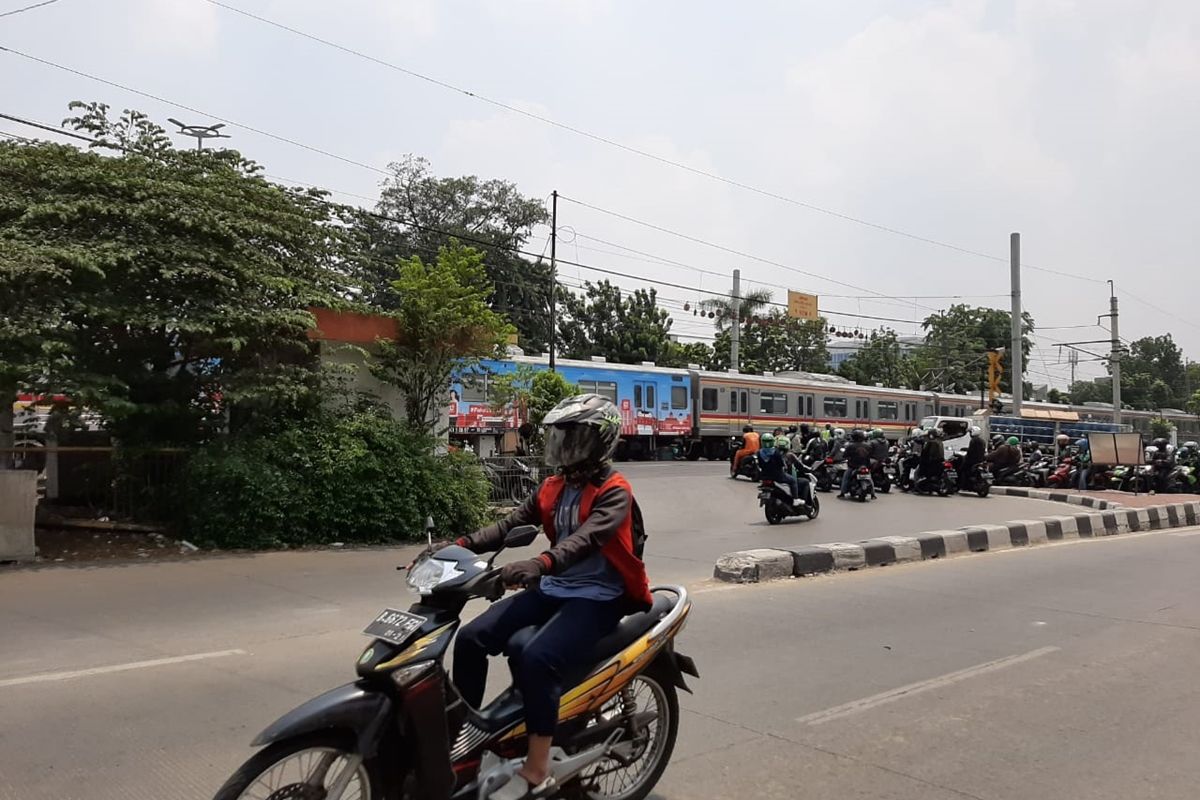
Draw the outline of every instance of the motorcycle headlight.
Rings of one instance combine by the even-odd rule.
[[[409,571],[406,580],[408,587],[419,594],[428,594],[437,586],[444,582],[460,576],[464,573],[459,570],[454,562],[432,558],[427,558]]]

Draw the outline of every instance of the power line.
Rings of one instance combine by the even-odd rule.
[[[36,3],[31,5],[5,12],[0,13],[0,18],[7,17],[50,5],[59,1],[60,0],[43,0],[43,2]]]

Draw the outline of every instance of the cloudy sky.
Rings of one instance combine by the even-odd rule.
[[[747,282],[816,293],[834,325],[916,332],[921,318],[956,300],[1008,308],[1008,233],[1022,232],[1025,305],[1040,325],[1030,378],[1062,385],[1069,369],[1055,344],[1107,337],[1094,323],[1108,307],[1107,279],[1116,280],[1124,338],[1172,332],[1190,357],[1200,360],[1200,204],[1200,3],[1195,0],[801,0],[741,3],[592,0],[224,0],[220,1],[497,102],[490,103],[240,15],[205,0],[56,0],[47,6],[0,18],[0,46],[123,85],[123,89],[0,51],[0,111],[57,124],[71,99],[94,99],[188,122],[230,121],[231,143],[277,176],[345,192],[338,198],[363,203],[376,196],[383,167],[408,153],[427,157],[438,174],[504,177],[536,198],[560,191],[561,257],[583,264],[683,285],[658,289],[681,334],[712,335],[711,327],[681,308],[727,286],[736,266]],[[519,110],[727,180],[719,180],[531,118]],[[562,275],[574,284],[604,275],[568,265]],[[581,205],[576,200],[691,237],[684,238]],[[361,164],[355,165],[247,129],[281,136]],[[1080,376],[1103,374],[1102,364],[1083,361]],[[37,1],[0,0],[0,14]],[[3,121],[0,131],[29,135],[20,125]],[[539,229],[530,249],[541,252],[547,231]],[[884,323],[836,312],[901,320]]]

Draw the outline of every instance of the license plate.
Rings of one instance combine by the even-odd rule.
[[[427,621],[425,617],[407,612],[388,608],[383,611],[363,630],[363,634],[397,645],[403,644],[419,627]]]

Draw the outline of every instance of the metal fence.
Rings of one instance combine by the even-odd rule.
[[[32,442],[17,447],[0,449],[0,457],[16,468],[39,472],[39,494],[46,505],[84,509],[94,513],[146,521],[162,521],[173,498],[175,485],[189,453],[183,449],[132,450],[123,448],[70,446],[48,447]]]
[[[518,505],[534,492],[548,472],[536,457],[497,456],[481,459],[481,463],[491,485],[490,502],[494,505]]]

